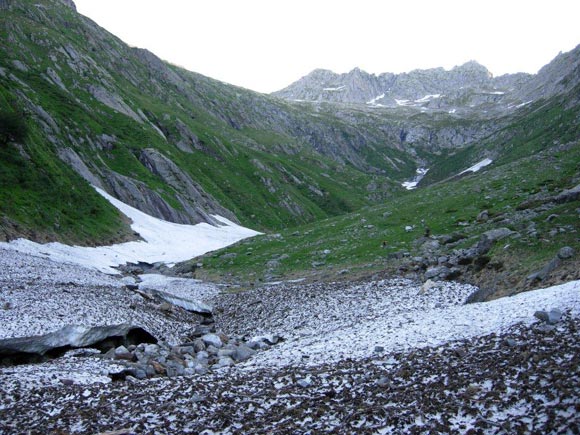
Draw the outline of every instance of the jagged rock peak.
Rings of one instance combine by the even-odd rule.
[[[494,75],[484,66],[475,60],[471,60],[461,65],[452,68],[452,71],[474,73],[484,75],[490,78]]]

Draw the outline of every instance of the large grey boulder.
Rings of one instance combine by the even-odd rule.
[[[580,199],[580,185],[578,185],[570,189],[566,190],[565,190],[555,197],[555,202],[560,203],[575,201],[579,199]]]

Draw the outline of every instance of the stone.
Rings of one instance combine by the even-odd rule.
[[[207,373],[208,371],[208,366],[201,363],[198,363],[194,368],[195,373],[199,375],[203,375]]]
[[[374,351],[376,353],[380,353],[384,352],[385,348],[382,346],[375,346]]]
[[[223,348],[218,350],[217,355],[219,358],[224,357],[228,357],[233,358],[235,351],[234,349],[225,349]]]
[[[240,362],[246,361],[247,360],[256,353],[255,350],[254,350],[247,346],[243,344],[238,346],[237,346],[233,355],[234,360]]]
[[[571,247],[567,246],[562,248],[558,251],[557,257],[563,260],[571,258],[575,255],[575,250]]]
[[[134,354],[129,351],[125,346],[118,346],[114,351],[114,359],[119,360],[133,361],[136,358]]]
[[[543,310],[539,311],[536,311],[533,316],[542,321],[547,322],[549,318],[547,312]]]
[[[377,385],[382,387],[389,386],[390,384],[390,382],[388,378],[386,377],[382,377],[377,381]]]
[[[181,376],[184,374],[184,370],[185,370],[184,366],[175,362],[169,362],[166,367],[166,375],[169,377],[174,377]]]
[[[561,260],[556,256],[546,265],[540,270],[533,273],[527,276],[527,280],[532,281],[542,281],[548,278],[552,272],[560,266]]]
[[[487,237],[490,241],[494,242],[510,236],[514,234],[515,234],[515,232],[507,228],[497,228],[485,232],[484,231],[483,236]]]
[[[533,316],[542,321],[551,325],[558,323],[560,321],[563,314],[560,309],[553,309],[548,312],[544,310],[536,311]]]
[[[517,341],[511,338],[509,338],[506,340],[506,344],[510,347],[517,347],[518,344]]]
[[[206,334],[201,337],[201,338],[206,346],[214,346],[214,347],[219,349],[219,348],[223,347],[223,343],[221,339],[217,334],[211,333],[210,334]]]
[[[560,321],[563,314],[559,309],[553,309],[548,312],[548,323],[551,324],[555,324],[559,322]]]
[[[194,349],[196,353],[199,352],[204,351],[206,350],[206,346],[204,341],[200,338],[194,341]]]
[[[212,369],[218,369],[228,367],[230,367],[234,365],[234,362],[232,358],[228,357],[223,357],[219,359],[218,363],[213,366],[212,365]]]
[[[425,272],[425,278],[428,280],[432,278],[438,278],[445,279],[449,276],[450,272],[450,269],[444,266],[440,266],[438,267],[433,267],[429,269]]]
[[[477,215],[476,220],[479,222],[484,222],[488,220],[489,220],[489,214],[488,210],[483,210]]]
[[[158,306],[160,311],[168,313],[173,311],[173,305],[167,302],[164,302]]]
[[[571,189],[565,190],[555,197],[555,202],[560,203],[575,201],[579,199],[580,199],[580,185],[577,185]]]

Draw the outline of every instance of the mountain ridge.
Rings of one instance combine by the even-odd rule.
[[[329,102],[355,104],[364,104],[371,107],[386,107],[409,106],[425,109],[470,110],[489,109],[489,102],[499,105],[504,112],[528,101],[551,96],[557,93],[565,92],[567,88],[557,86],[563,77],[555,77],[570,64],[578,65],[577,59],[580,46],[567,53],[561,53],[536,74],[521,73],[505,74],[494,77],[487,68],[474,60],[446,69],[440,67],[414,70],[397,74],[388,72],[377,74],[370,74],[357,67],[346,73],[338,74],[326,69],[316,69],[288,86],[271,94],[289,100],[315,102]]]

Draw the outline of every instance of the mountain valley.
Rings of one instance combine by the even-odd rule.
[[[0,384],[0,433],[87,433],[103,435],[194,433],[577,433],[580,402],[577,333],[580,305],[580,47],[558,55],[536,74],[520,73],[496,77],[475,60],[449,69],[437,68],[375,75],[357,68],[343,75],[319,68],[276,93],[263,94],[215,80],[164,61],[148,50],[130,46],[77,11],[73,0],[0,0]]]

